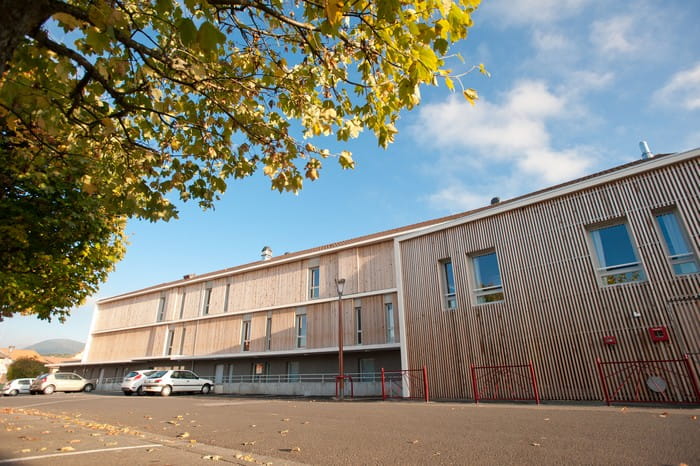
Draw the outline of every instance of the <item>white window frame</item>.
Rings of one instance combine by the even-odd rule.
[[[386,343],[395,343],[395,322],[394,315],[393,302],[388,302],[384,304],[385,309],[386,331]]]
[[[211,284],[207,284],[204,290],[204,294],[202,304],[202,315],[205,316],[210,314],[211,298],[213,289]]]
[[[691,242],[685,225],[677,209],[673,208],[660,210],[653,213],[655,225],[663,246],[665,254],[670,265],[674,275],[679,276],[692,275],[700,272],[700,265],[698,261],[698,257]],[[661,226],[660,217],[670,215],[672,215],[678,227],[678,234],[688,252],[677,254],[671,254],[671,245],[669,245],[666,237]],[[696,271],[686,272],[679,272],[676,266],[689,263],[694,264]]]
[[[225,313],[227,313],[229,309],[229,300],[230,296],[231,284],[230,282],[227,282],[225,288],[224,304],[223,311]]]
[[[456,286],[453,261],[449,258],[445,258],[439,261],[439,265],[441,281],[442,297],[442,304],[446,310],[453,310],[457,309]],[[450,277],[452,282],[452,292],[450,292]],[[449,277],[448,274],[448,263],[449,265]]]
[[[308,298],[311,299],[318,299],[320,296],[320,266],[309,267],[308,279],[309,281],[309,285],[308,289],[309,291]],[[317,278],[317,282],[315,282],[314,278]]]
[[[475,305],[479,305],[490,304],[504,301],[505,297],[503,290],[503,281],[500,263],[497,252],[493,249],[474,253],[469,255],[473,277],[473,285],[472,290]],[[494,285],[485,287],[477,288],[480,281],[479,272],[478,274],[477,267],[478,259],[490,255],[495,255],[497,265],[499,278],[501,282],[501,285]],[[489,296],[494,296],[499,294],[501,295],[501,299],[489,301]]]
[[[265,346],[265,350],[270,352],[271,348],[272,336],[272,316],[268,315],[266,321],[266,327]]]
[[[241,330],[241,351],[245,352],[250,351],[251,337],[252,319],[248,318],[244,318],[242,321]]]
[[[159,298],[158,305],[157,318],[157,322],[161,322],[165,320],[166,306],[166,296],[162,294]]]
[[[167,331],[165,340],[164,344],[164,348],[163,355],[168,356],[172,355],[174,335],[175,329],[173,328],[168,328]]]
[[[296,348],[303,348],[307,347],[308,330],[307,325],[307,317],[305,313],[301,314],[297,314],[295,317],[295,328],[296,344]]]
[[[587,227],[587,235],[598,282],[601,287],[622,285],[645,282],[647,279],[645,271],[641,261],[638,248],[626,219],[623,218],[612,221]],[[604,251],[601,244],[596,238],[595,232],[621,225],[624,226],[631,248],[636,260],[632,262],[607,266],[601,263],[600,256]],[[638,273],[637,279],[618,281],[614,278],[611,279],[607,277],[623,276]]]

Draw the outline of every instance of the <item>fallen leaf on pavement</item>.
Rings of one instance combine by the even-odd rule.
[[[206,455],[201,458],[203,459],[215,461],[219,461],[221,458],[221,456],[217,455]]]
[[[541,446],[541,444],[534,442],[533,441],[530,445],[532,446],[536,446],[537,447]]]
[[[290,430],[285,430],[287,429],[278,432],[282,435],[286,435],[289,431]]]
[[[69,446],[64,446],[66,447],[59,448],[58,451],[63,452],[68,452],[75,451],[75,449],[73,447]]]
[[[251,445],[255,445],[256,441],[249,441],[247,442],[243,442],[242,445],[244,446]]]
[[[300,452],[301,450],[301,448],[299,447],[293,447],[291,450],[291,452]]]
[[[72,444],[80,443],[82,441],[78,439],[72,439],[74,440],[70,440],[69,443]]]
[[[419,440],[413,440],[408,443],[415,444],[419,443]]]
[[[177,434],[177,438],[188,438],[190,436],[189,432],[185,432],[178,435]]]
[[[282,421],[285,422],[289,422],[290,420],[290,418],[283,418]]]
[[[28,453],[32,451],[31,449],[25,448],[26,449],[22,449],[21,448],[20,453]]]
[[[663,418],[667,417],[667,413],[666,412],[662,412],[664,413],[658,414],[660,415],[658,416]]]

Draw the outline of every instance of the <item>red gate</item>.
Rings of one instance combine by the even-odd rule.
[[[700,403],[700,392],[688,357],[686,354],[682,359],[672,360],[664,360],[601,362],[599,357],[596,361],[606,404],[618,402],[633,403],[654,403],[689,404]]]
[[[477,366],[471,365],[472,385],[476,404],[481,400],[528,401],[534,401],[540,405],[540,401],[534,369],[531,360],[528,364],[516,365],[486,366]]]
[[[381,370],[382,400],[389,398],[416,399],[424,399],[427,403],[429,400],[429,391],[427,374],[427,370],[425,366],[420,369],[414,369],[391,371],[386,371],[383,367]],[[408,396],[403,395],[405,386],[408,391]]]

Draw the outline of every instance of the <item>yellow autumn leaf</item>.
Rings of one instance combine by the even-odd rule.
[[[339,0],[326,0],[325,9],[327,18],[330,24],[333,26],[337,25],[340,21],[342,19],[344,2]]]
[[[477,91],[471,88],[463,90],[463,95],[468,102],[473,106],[478,99],[478,95]]]

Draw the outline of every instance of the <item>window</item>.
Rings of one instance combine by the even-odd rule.
[[[361,345],[362,343],[362,307],[355,307],[355,320],[356,340],[356,344]]]
[[[661,213],[656,215],[656,220],[665,242],[666,250],[670,262],[676,275],[699,273],[698,261],[690,245],[687,234],[680,222],[677,213],[672,211]]]
[[[386,343],[395,343],[395,333],[394,316],[393,303],[385,303],[386,325]]]
[[[165,317],[165,303],[166,299],[165,296],[161,296],[159,299],[158,307],[157,320],[159,322],[163,321]]]
[[[644,281],[646,278],[629,233],[626,223],[619,223],[590,230],[590,236],[597,264],[597,273],[601,284],[605,286],[610,285]]]
[[[182,293],[181,304],[179,314],[179,319],[182,319],[184,315],[185,305],[186,297],[186,293],[184,292]]]
[[[314,267],[309,269],[309,299],[315,299],[319,297],[320,279],[320,272],[319,267]]]
[[[242,351],[250,351],[251,327],[251,321],[247,319],[242,321],[241,342],[242,347]]]
[[[494,251],[489,253],[472,256],[472,261],[474,272],[474,281],[475,283],[474,292],[477,304],[481,304],[495,302],[503,301],[504,297],[497,255]]]
[[[306,314],[300,314],[296,316],[296,348],[302,348],[306,347],[307,333],[307,325]]]
[[[224,313],[228,312],[229,304],[229,300],[231,284],[227,282],[225,289],[224,306],[223,311]]]
[[[165,352],[164,350],[165,355],[171,355],[173,350],[174,329],[168,329],[166,337],[165,348]]]
[[[374,381],[375,373],[375,362],[374,358],[365,358],[359,360],[360,381]]]
[[[453,268],[450,258],[445,260],[441,261],[441,264],[443,279],[444,304],[448,310],[456,309],[457,305]]]
[[[207,315],[209,314],[211,298],[212,290],[211,285],[206,285],[204,297],[202,315]]]
[[[289,382],[299,382],[300,380],[299,373],[300,375],[300,365],[299,361],[289,361],[287,364],[287,374]]]
[[[180,342],[180,346],[179,353],[180,355],[184,354],[184,348],[186,332],[186,328],[183,327],[182,330]]]
[[[272,327],[272,317],[267,317],[266,326],[265,348],[267,351],[271,350]]]

